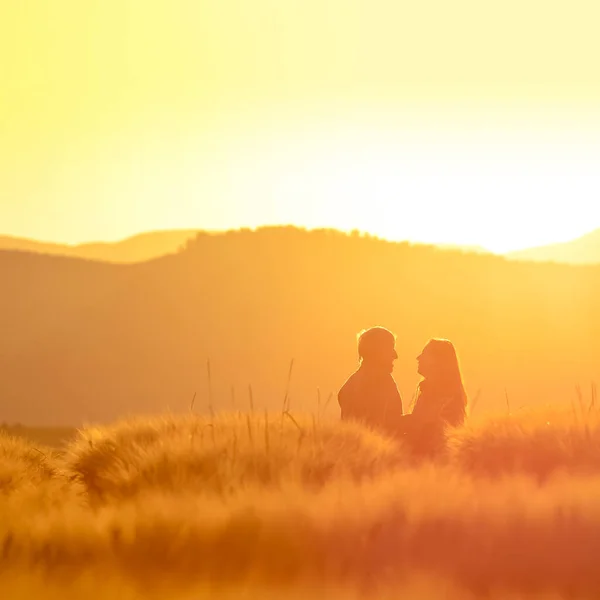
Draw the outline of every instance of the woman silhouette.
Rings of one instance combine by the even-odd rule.
[[[418,385],[416,400],[411,414],[402,418],[403,423],[401,432],[415,453],[432,453],[440,450],[444,447],[445,433],[448,427],[457,427],[464,423],[466,415],[467,398],[462,379],[456,352],[452,343],[445,339],[434,338],[429,340],[422,352],[417,358],[417,372],[424,377]]]
[[[418,386],[416,402],[412,414],[422,416],[424,418],[437,416],[445,425],[455,427],[464,424],[466,413],[467,397],[462,380],[457,355],[453,344],[447,339],[432,338],[417,358],[417,372],[424,377]]]

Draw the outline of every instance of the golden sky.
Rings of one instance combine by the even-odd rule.
[[[364,229],[389,238],[477,244],[499,251],[574,237],[600,225],[600,69],[599,2],[591,0],[453,0],[89,0],[1,0],[0,13],[0,233],[70,242],[123,237],[143,230],[194,227],[214,229],[277,223]]]

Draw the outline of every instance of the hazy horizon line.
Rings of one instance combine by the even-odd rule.
[[[332,231],[349,236],[356,232],[362,236],[368,236],[392,243],[406,243],[420,245],[431,245],[443,247],[449,247],[478,249],[493,255],[503,255],[558,244],[572,242],[598,230],[600,226],[589,229],[577,236],[559,239],[542,244],[527,246],[519,246],[501,251],[492,249],[479,243],[466,241],[462,242],[445,240],[434,241],[424,239],[392,238],[372,231],[357,229],[347,230],[332,226],[308,226],[290,223],[265,223],[256,225],[242,225],[221,229],[215,229],[196,227],[181,227],[175,228],[139,230],[124,236],[107,237],[102,239],[94,239],[74,241],[64,241],[56,239],[40,238],[34,236],[0,232],[0,238],[31,242],[43,245],[50,245],[63,246],[75,249],[82,246],[97,245],[109,245],[123,243],[143,236],[160,234],[188,232],[214,234],[224,234],[246,230],[255,232],[262,229],[285,228],[294,228],[308,232],[323,231]]]

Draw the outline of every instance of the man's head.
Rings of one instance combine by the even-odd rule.
[[[358,339],[358,351],[360,363],[370,367],[379,368],[384,371],[391,373],[393,370],[393,363],[398,357],[395,347],[396,336],[392,332],[385,328],[381,327],[373,327],[359,333],[357,337]]]

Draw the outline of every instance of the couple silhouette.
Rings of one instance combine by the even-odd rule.
[[[341,410],[341,419],[360,421],[370,427],[403,439],[415,450],[432,451],[443,445],[447,428],[463,425],[466,415],[467,398],[460,371],[457,355],[453,344],[447,339],[434,338],[429,340],[417,358],[417,371],[423,378],[418,385],[415,402],[411,413],[403,413],[402,399],[393,376],[394,361],[398,358],[395,334],[383,327],[374,327],[358,333],[358,347],[359,367],[346,381],[338,393],[338,400]]]

